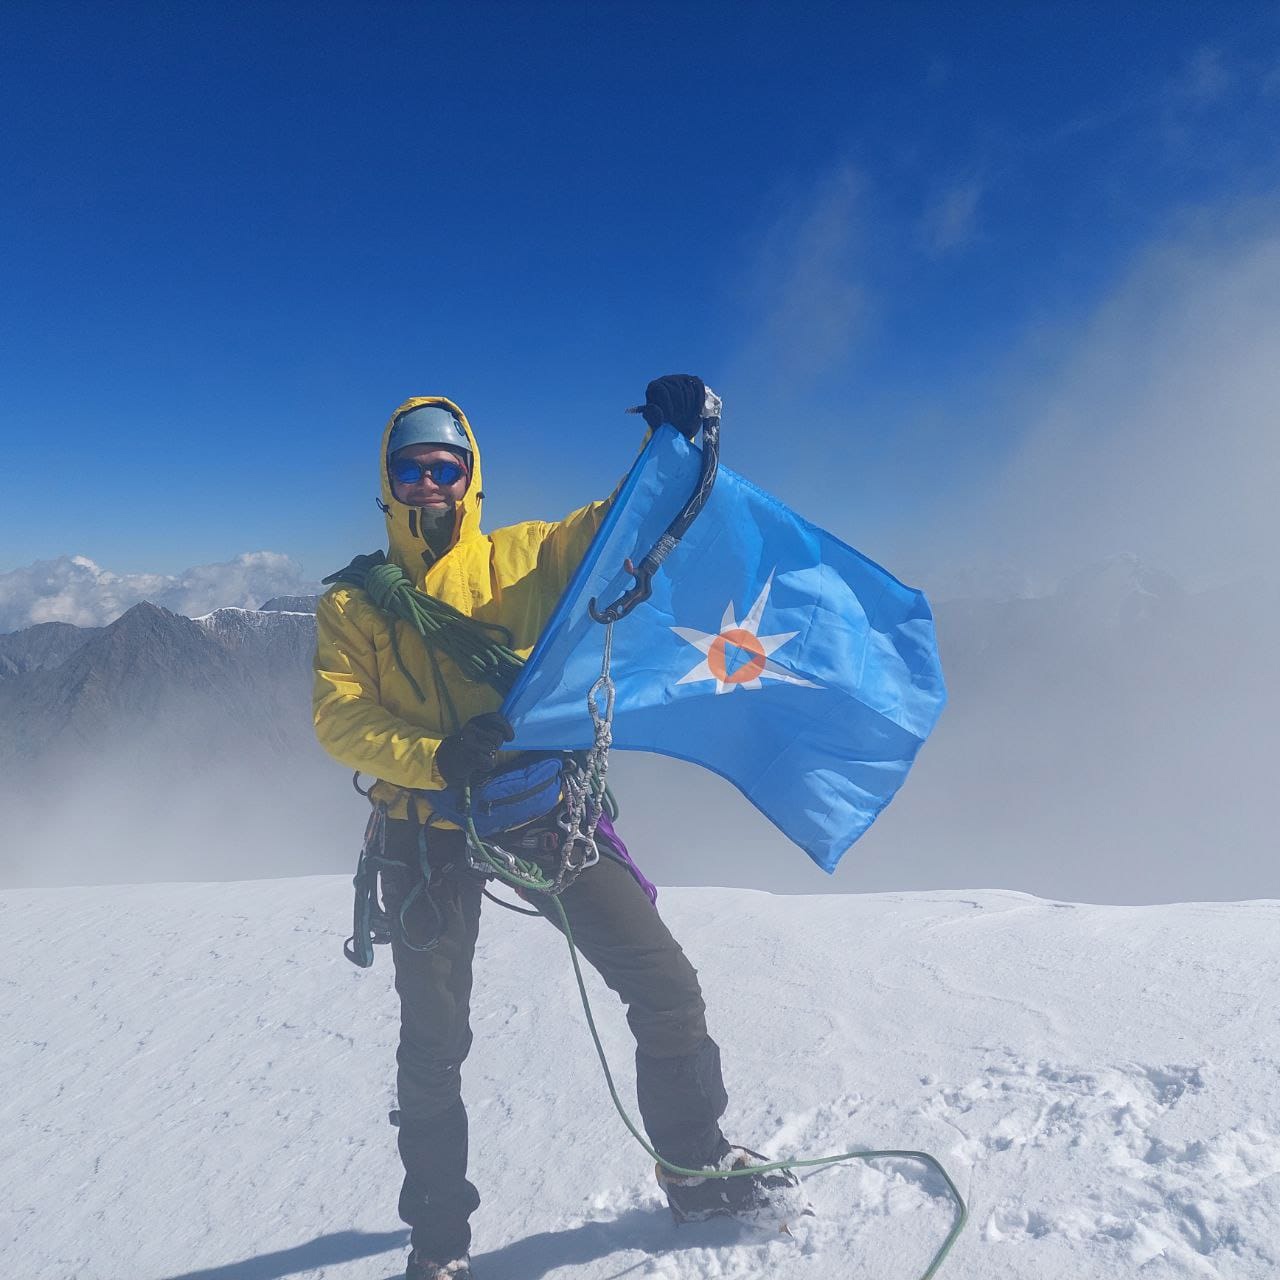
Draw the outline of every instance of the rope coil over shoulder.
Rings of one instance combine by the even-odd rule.
[[[402,569],[380,552],[355,557],[349,565],[322,580],[327,585],[340,583],[362,589],[376,607],[392,617],[391,644],[396,665],[421,701],[426,702],[425,693],[402,659],[393,622],[400,621],[412,626],[424,642],[431,660],[436,691],[451,718],[455,730],[460,727],[455,707],[438,668],[436,649],[448,656],[471,683],[486,683],[503,695],[510,691],[524,662],[514,649],[512,632],[498,624],[480,622],[414,586]]]

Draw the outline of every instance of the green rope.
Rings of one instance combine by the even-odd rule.
[[[355,557],[349,565],[321,580],[327,585],[341,583],[359,588],[367,594],[374,605],[392,618],[390,637],[394,661],[421,703],[428,701],[422,688],[401,657],[395,621],[411,625],[423,641],[428,656],[435,694],[455,733],[462,724],[436,652],[443,651],[470,681],[487,683],[504,697],[509,692],[526,661],[514,648],[513,633],[499,624],[480,622],[413,586],[407,575],[381,552]],[[617,822],[620,808],[611,790],[605,789],[604,804],[611,821]]]
[[[772,1171],[830,1165],[855,1160],[867,1162],[882,1159],[898,1158],[923,1162],[940,1175],[957,1207],[957,1213],[949,1233],[920,1280],[933,1280],[968,1221],[968,1209],[955,1183],[940,1162],[929,1153],[911,1150],[862,1150],[804,1159],[795,1158],[730,1170],[683,1168],[666,1160],[653,1148],[628,1114],[620,1097],[594,1020],[576,947],[567,917],[559,897],[545,892],[553,884],[542,873],[536,863],[513,856],[514,871],[494,857],[476,830],[470,816],[470,790],[468,786],[465,790],[467,810],[467,841],[474,858],[488,865],[499,878],[518,889],[543,893],[555,909],[561,930],[566,938],[586,1020],[614,1107],[631,1135],[656,1163],[676,1176],[724,1178],[751,1176]]]
[[[480,622],[415,587],[399,566],[387,560],[383,552],[356,557],[348,566],[323,579],[324,584],[342,583],[362,589],[377,608],[412,627],[423,640],[434,666],[438,649],[450,658],[468,681],[487,684],[505,696],[511,689],[525,661],[515,650],[512,632],[498,624]],[[393,654],[398,668],[413,688],[420,701],[427,701],[424,692],[403,661],[393,626],[391,636]],[[457,719],[455,708],[446,692],[441,704]],[[438,694],[443,683],[438,668],[433,671]]]

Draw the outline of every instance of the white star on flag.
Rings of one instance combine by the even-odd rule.
[[[732,600],[726,606],[719,633],[705,633],[691,628],[672,626],[671,631],[705,655],[704,659],[675,683],[682,684],[714,679],[718,695],[738,690],[762,689],[762,681],[767,679],[809,688],[823,687],[793,674],[769,660],[770,656],[799,633],[795,631],[765,636],[757,634],[770,592],[775,570],[771,570],[763,589],[746,617],[738,623]],[[735,659],[736,663],[731,670],[730,662]]]

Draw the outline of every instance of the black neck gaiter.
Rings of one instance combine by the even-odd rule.
[[[428,548],[428,555],[423,557],[430,563],[440,558],[448,549],[453,539],[456,517],[456,507],[439,509],[419,508],[418,515],[421,534]]]

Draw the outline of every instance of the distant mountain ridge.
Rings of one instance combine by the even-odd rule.
[[[258,607],[258,612],[291,612],[315,614],[320,596],[316,595],[295,595],[274,597]]]
[[[934,610],[951,701],[904,790],[840,868],[848,888],[873,889],[1001,886],[1058,898],[1083,897],[1103,866],[1120,902],[1230,897],[1280,897],[1280,879],[1265,876],[1274,859],[1271,771],[1280,751],[1272,637],[1280,630],[1280,588],[1241,586],[1194,594],[1130,557],[1119,557],[1075,576],[1050,597],[945,601]],[[0,883],[67,883],[52,861],[81,846],[98,851],[77,877],[116,879],[167,874],[169,849],[182,843],[182,877],[219,878],[341,869],[349,862],[361,817],[348,772],[325,756],[315,741],[310,712],[315,596],[271,598],[262,609],[221,608],[194,619],[143,603],[101,629],[47,623],[0,637],[0,804],[7,814],[32,815],[29,838],[14,836],[0,863]],[[671,883],[734,883],[782,891],[796,883],[780,836],[714,779],[671,760],[622,752],[613,763],[630,839],[649,852],[650,871]],[[682,813],[682,843],[669,838],[672,812]],[[660,806],[628,800],[663,795]]]
[[[0,680],[48,667],[57,667],[78,648],[99,632],[101,628],[84,628],[60,621],[39,624],[14,633],[0,635]]]
[[[60,630],[39,651],[30,639],[25,646],[6,636],[7,649],[28,654],[25,668],[0,681],[0,763],[22,770],[60,752],[115,751],[148,742],[203,760],[218,746],[250,754],[259,743],[297,744],[306,725],[304,697],[314,643],[314,617],[306,614],[220,610],[196,622],[149,603],[140,603],[107,627],[90,629],[77,636]],[[162,763],[167,768],[177,763],[171,754]]]
[[[79,628],[65,623],[47,623],[0,637],[0,764],[22,775],[63,757],[99,753],[148,757],[147,771],[173,772],[223,756],[244,760],[265,750],[296,752],[313,747],[309,709],[311,659],[315,644],[314,597],[289,597],[283,602],[295,607],[258,610],[223,608],[193,620],[144,601],[104,628]]]
[[[0,632],[12,632],[36,624],[55,621],[84,626],[103,626],[114,621],[135,604],[147,601],[187,617],[201,615],[221,606],[251,607],[271,598],[304,599],[319,586],[307,580],[295,560],[278,552],[262,551],[241,554],[225,562],[194,566],[175,574],[112,572],[83,555],[63,556],[0,573]]]
[[[310,709],[311,661],[315,643],[315,614],[301,610],[220,608],[195,620],[144,601],[100,629],[48,623],[0,637],[0,806],[8,839],[0,855],[0,883],[42,883],[267,875],[337,870],[349,860],[345,840],[340,862],[325,833],[348,827],[340,820],[355,800],[344,771],[325,756],[314,739]]]

